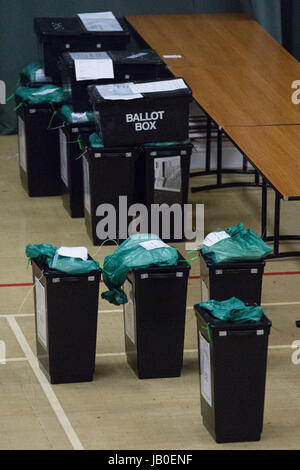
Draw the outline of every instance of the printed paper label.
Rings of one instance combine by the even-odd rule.
[[[96,87],[97,90],[102,97],[107,100],[127,100],[143,98],[142,94],[134,91],[132,87],[134,83],[129,82],[127,83],[114,84],[104,85],[100,85]]]
[[[183,79],[179,78],[180,79],[175,79],[159,81],[140,83],[133,84],[133,90],[137,93],[149,93],[160,92],[175,91],[181,89],[187,88],[186,84],[184,83]]]
[[[19,163],[22,169],[26,172],[27,172],[27,159],[26,144],[25,125],[23,120],[19,115],[18,117],[18,128],[19,148]]]
[[[200,353],[200,374],[201,394],[208,404],[212,407],[212,401],[211,380],[211,368],[210,349],[210,345],[208,341],[204,338],[199,331]]]
[[[224,231],[221,231],[217,232],[212,232],[206,236],[203,242],[203,245],[207,246],[211,246],[220,241],[224,239],[230,238],[230,236]]]
[[[68,188],[68,175],[67,154],[67,141],[65,133],[60,129],[59,131],[60,147],[60,172],[62,181],[63,181],[67,188]]]
[[[181,190],[181,156],[172,156],[174,157],[158,158],[154,158],[154,172],[155,176],[154,187],[157,190],[180,192]]]
[[[91,199],[90,188],[89,169],[89,165],[87,160],[84,156],[83,159],[83,172],[84,192],[84,205],[87,211],[91,214]]]
[[[124,291],[127,295],[128,301],[124,306],[124,323],[125,333],[128,338],[135,344],[135,318],[133,298],[133,292],[132,287],[129,281],[126,281],[124,285]]]
[[[138,244],[140,245],[146,249],[147,251],[152,250],[158,248],[168,247],[168,245],[162,241],[160,240],[151,240],[147,241],[141,242]]]
[[[71,57],[74,59],[75,67],[75,72],[77,81],[88,80],[103,79],[107,79],[114,78],[114,74],[113,61],[106,52],[97,52],[93,53],[70,53]]]
[[[37,330],[37,334],[38,338],[41,343],[46,349],[48,348],[47,343],[47,327],[46,308],[45,289],[36,276],[35,279],[35,283],[36,305],[36,314]]]
[[[209,291],[204,281],[202,279],[201,284],[202,290],[201,288],[202,296],[202,302],[206,302],[210,300],[209,297]]]
[[[87,31],[122,31],[123,29],[120,24],[115,17],[112,12],[98,12],[94,13],[83,13],[78,15],[85,27]]]

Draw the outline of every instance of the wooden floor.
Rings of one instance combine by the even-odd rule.
[[[33,296],[32,287],[19,285],[32,282],[31,268],[27,269],[25,246],[30,243],[51,243],[55,245],[85,245],[101,264],[105,256],[112,251],[114,247],[94,248],[87,235],[83,219],[72,220],[63,207],[60,197],[30,199],[20,185],[18,169],[16,136],[0,137],[0,241],[0,345],[5,343],[7,359],[5,364],[0,364],[0,449],[226,449],[300,449],[300,365],[292,363],[292,354],[297,355],[297,347],[292,342],[300,340],[300,331],[295,326],[295,321],[300,319],[300,259],[271,260],[267,264],[263,284],[263,305],[272,324],[269,346],[265,406],[264,427],[260,442],[253,443],[217,444],[203,426],[200,410],[200,401],[196,327],[193,305],[200,301],[200,280],[196,278],[189,281],[187,308],[184,365],[181,378],[157,380],[138,380],[125,361],[122,310],[100,300],[99,305],[99,327],[97,345],[96,371],[93,382],[89,383],[50,386],[36,364]],[[205,232],[227,227],[241,221],[259,233],[260,221],[260,191],[255,188],[229,188],[190,195],[190,202],[205,203]],[[299,233],[299,202],[283,202],[282,228],[285,233]],[[210,184],[214,179],[209,177],[191,180],[191,185]],[[199,276],[199,263],[193,261],[191,276]],[[177,247],[185,255],[184,244]]]

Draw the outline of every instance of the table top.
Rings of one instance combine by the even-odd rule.
[[[295,59],[255,21],[243,14],[184,14],[182,15],[160,15],[128,16],[127,19],[134,28],[161,57],[175,76],[182,76],[192,89],[194,98],[203,108],[220,126],[300,124],[300,107],[292,103],[292,82],[300,79],[300,63]]]
[[[292,82],[300,79],[300,63],[294,58],[254,20],[243,14],[183,14],[181,15],[158,15],[128,16],[127,19],[132,26],[161,57],[175,76],[184,78],[193,91],[193,96],[200,105],[229,136],[253,164],[284,197],[300,197],[300,125],[300,106],[292,103]]]
[[[283,197],[300,197],[300,130],[300,126],[296,125],[287,125],[285,126],[274,126],[226,127],[224,130],[228,135],[247,156],[253,164],[280,193]]]

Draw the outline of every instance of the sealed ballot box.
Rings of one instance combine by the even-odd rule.
[[[35,18],[34,21],[35,32],[38,39],[40,60],[43,62],[45,73],[55,79],[60,79],[60,73],[57,67],[57,62],[62,53],[66,51],[82,52],[87,51],[114,50],[121,50],[126,48],[130,38],[130,34],[124,19],[116,19],[112,12],[93,13],[81,14],[71,18]]]
[[[136,162],[139,156],[139,149],[137,146],[127,147],[104,147],[100,139],[96,134],[92,134],[88,139],[84,138],[84,146],[85,150],[82,157],[83,181],[83,198],[85,223],[88,234],[94,245],[100,245],[110,243],[114,240],[118,242],[124,241],[128,236],[128,228],[132,218],[128,213],[127,208],[133,204],[134,200],[135,174]],[[123,203],[126,199],[126,209],[124,208]]]
[[[60,170],[63,206],[72,218],[84,217],[83,192],[83,184],[82,161],[81,156],[83,152],[82,140],[93,132],[94,128],[94,122],[92,113],[87,112],[83,113],[74,113],[70,106],[65,105],[60,108],[56,119],[59,125],[60,161]]]
[[[181,141],[188,138],[189,105],[192,99],[192,91],[182,78],[145,81],[89,86],[89,94],[98,128],[101,133],[104,145],[111,146],[118,142],[118,145],[133,145],[151,142]]]
[[[104,84],[132,80],[148,80],[166,76],[166,66],[155,51],[151,49],[146,50],[94,52],[67,52],[62,54],[58,61],[58,67],[61,73],[61,79],[64,92],[65,102],[72,105],[75,112],[83,112],[91,109],[91,104],[88,97],[87,86],[94,84]]]

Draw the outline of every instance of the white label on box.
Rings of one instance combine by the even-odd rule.
[[[142,94],[138,93],[133,90],[133,85],[132,81],[127,83],[113,84],[104,85],[100,85],[96,87],[97,90],[102,97],[107,100],[129,100],[134,99],[143,98]]]
[[[49,77],[47,77],[46,78],[45,73],[43,68],[39,68],[41,69],[36,70],[35,75],[35,81],[38,82],[44,82],[51,81],[53,80]]]
[[[19,115],[18,117],[18,128],[19,148],[19,163],[22,169],[26,172],[27,172],[27,160],[26,143],[25,126],[24,121]]]
[[[74,59],[75,67],[75,72],[77,81],[88,80],[103,79],[107,79],[114,78],[114,74],[113,61],[106,52],[97,52],[93,53],[72,53],[69,55]]]
[[[149,55],[148,54],[147,52],[141,52],[139,53],[134,54],[126,57],[128,58],[126,59],[134,59],[145,55]]]
[[[35,277],[35,283],[36,305],[36,316],[37,334],[38,338],[41,343],[46,349],[48,348],[47,343],[47,327],[46,306],[45,289],[37,277]]]
[[[86,261],[88,258],[88,251],[86,247],[65,247],[61,246],[57,251],[58,255],[65,257],[78,258],[83,259],[81,260]]]
[[[184,83],[183,79],[180,78],[176,79],[150,82],[133,84],[132,88],[134,92],[139,93],[148,93],[161,92],[174,91],[187,88],[186,84]]]
[[[156,190],[160,190],[177,192],[181,191],[181,156],[171,156],[173,157],[159,158],[154,158],[154,170],[155,176],[154,187]]]
[[[126,281],[124,286],[124,290],[127,296],[128,300],[128,301],[124,306],[124,323],[125,333],[127,337],[131,340],[134,345],[135,343],[135,320],[134,305],[132,295],[133,297],[133,293],[131,285],[128,281]]]
[[[112,12],[98,12],[94,13],[83,13],[78,15],[81,20],[87,31],[122,31],[123,29],[120,24],[115,17]]]
[[[210,347],[210,343],[204,338],[199,331],[200,357],[200,374],[201,394],[208,404],[212,407],[212,400],[211,379],[211,370]]]
[[[204,281],[202,279],[201,284],[202,301],[202,302],[206,302],[210,300],[209,297],[209,291]]]
[[[148,251],[151,250],[158,248],[168,247],[168,245],[162,241],[160,240],[150,240],[148,241],[140,242],[139,245],[140,245]]]
[[[59,130],[60,150],[60,172],[62,181],[63,181],[67,188],[68,188],[68,174],[67,153],[67,141],[65,133],[60,128]]]
[[[87,211],[91,214],[91,199],[90,188],[89,169],[89,165],[87,160],[84,156],[83,159],[83,173],[84,193],[84,205]]]
[[[211,246],[220,241],[224,239],[230,238],[230,236],[224,231],[221,231],[217,232],[212,232],[206,236],[203,242],[203,245],[207,246]]]

